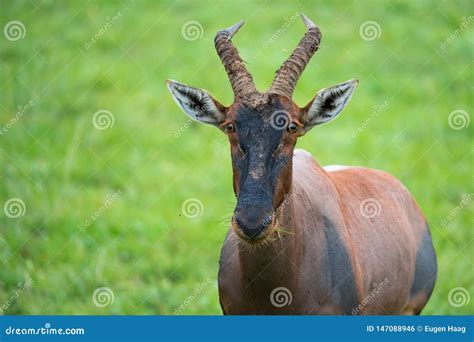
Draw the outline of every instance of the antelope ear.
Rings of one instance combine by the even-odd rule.
[[[358,84],[358,80],[350,80],[338,85],[323,89],[318,92],[313,100],[309,102],[307,106],[302,109],[302,114],[301,121],[304,125],[303,134],[307,132],[313,127],[330,121],[339,115],[345,106],[350,100],[354,90]]]
[[[225,120],[225,107],[209,95],[207,91],[182,84],[173,80],[167,80],[167,86],[171,93],[175,101],[183,110],[187,114],[194,119],[201,122],[217,126]]]

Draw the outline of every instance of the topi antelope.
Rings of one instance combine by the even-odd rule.
[[[320,44],[321,38],[320,29],[302,14],[307,31],[294,51],[277,72],[269,91],[259,92],[231,40],[244,22],[218,32],[215,37],[215,47],[228,75],[234,94],[234,103],[227,108],[204,91],[171,80],[166,84],[178,105],[190,116],[198,121],[216,126],[228,136],[231,149],[234,190],[237,202],[230,228],[222,249],[218,277],[220,303],[224,314],[419,314],[431,295],[437,275],[437,262],[428,225],[416,202],[405,187],[394,177],[381,171],[359,167],[320,167],[308,152],[294,149],[297,139],[315,126],[328,122],[338,116],[350,99],[358,81],[352,80],[320,90],[306,106],[300,108],[292,100],[292,94],[298,79]]]

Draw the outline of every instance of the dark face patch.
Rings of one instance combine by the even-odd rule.
[[[284,193],[288,191],[291,180],[291,160],[296,137],[291,135],[284,124],[282,128],[273,123],[276,114],[280,113],[284,110],[279,103],[269,103],[257,108],[253,108],[246,106],[241,106],[237,111],[235,119],[236,131],[233,149],[234,186],[238,197],[237,205],[235,211],[235,220],[246,236],[251,238],[259,235],[271,222],[271,215],[283,198]]]

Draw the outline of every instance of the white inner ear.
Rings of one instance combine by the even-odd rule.
[[[313,126],[327,122],[335,118],[343,109],[349,101],[358,82],[355,80],[351,80],[332,87],[320,90],[307,113],[308,126]]]
[[[202,122],[216,125],[223,121],[225,117],[224,114],[219,111],[210,95],[206,91],[192,87],[173,81],[168,81],[168,88],[172,94],[175,101],[184,111],[187,114],[194,119]]]

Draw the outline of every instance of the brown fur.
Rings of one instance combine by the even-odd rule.
[[[330,300],[333,289],[326,276],[328,265],[324,264],[324,255],[331,246],[327,246],[323,231],[321,218],[324,214],[333,221],[349,253],[359,304],[373,291],[374,284],[388,279],[387,285],[362,308],[360,314],[391,314],[418,313],[426,303],[428,297],[422,294],[410,299],[410,290],[415,271],[416,248],[426,229],[425,220],[414,200],[400,182],[384,172],[363,168],[353,168],[332,172],[325,172],[306,151],[295,150],[290,196],[294,199],[280,211],[279,223],[289,232],[279,235],[274,230],[266,245],[250,248],[236,236],[234,229],[230,230],[222,251],[219,275],[219,293],[223,310],[227,314],[342,314],[342,308]],[[282,308],[274,307],[269,300],[270,293],[276,286],[289,288],[293,297],[291,305]],[[368,198],[376,198],[381,204],[380,214],[372,218],[365,218],[360,213],[360,202]]]

